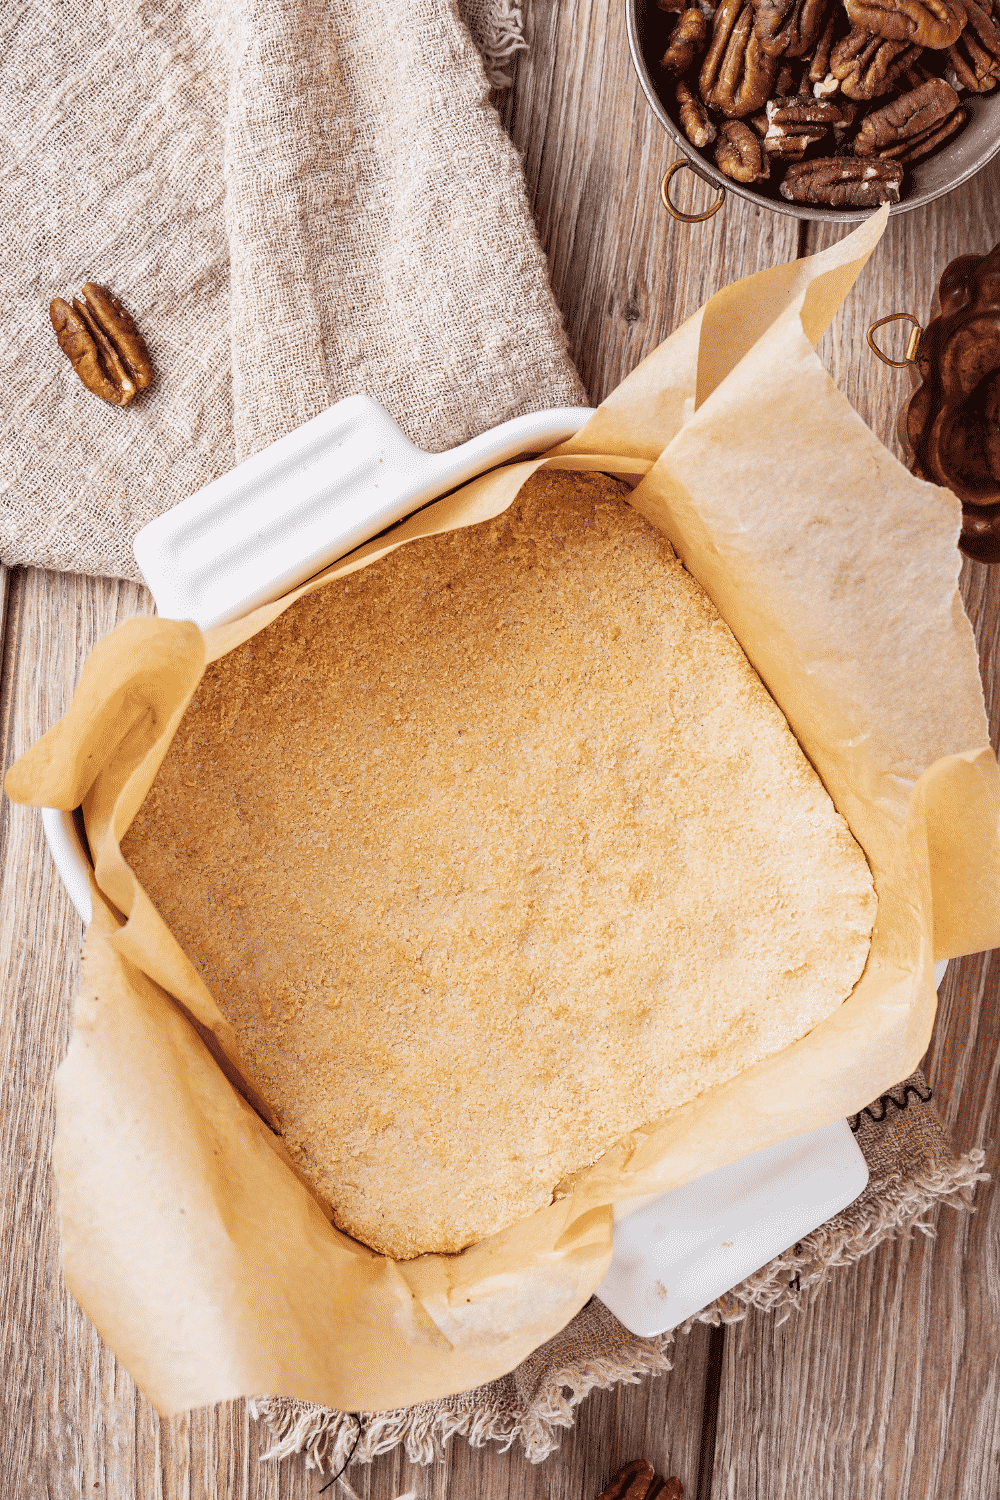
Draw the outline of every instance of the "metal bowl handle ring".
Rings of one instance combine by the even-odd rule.
[[[672,217],[681,222],[690,224],[702,222],[712,217],[723,206],[726,196],[726,189],[720,186],[718,200],[707,210],[699,214],[687,214],[679,210],[672,202],[669,195],[669,184],[674,175],[680,170],[687,169],[693,172],[703,181],[712,185],[688,160],[682,159],[672,164],[664,174],[660,184],[660,195],[663,206]]]
[[[885,364],[895,369],[915,364],[924,328],[913,314],[906,312],[899,312],[890,314],[872,323],[867,330],[867,343],[874,354]],[[911,331],[903,359],[892,359],[880,348],[873,337],[875,330],[887,324],[906,319],[914,325]]]

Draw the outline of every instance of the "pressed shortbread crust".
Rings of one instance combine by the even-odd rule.
[[[625,503],[626,487],[605,476],[542,471],[496,521],[419,542],[302,600],[265,631],[208,669],[123,848],[146,890],[217,998],[281,1121],[286,1145],[348,1233],[396,1258],[461,1249],[550,1202],[554,1186],[625,1134],[803,1036],[850,994],[867,958],[876,900],[865,858],[726,625],[656,531]]]

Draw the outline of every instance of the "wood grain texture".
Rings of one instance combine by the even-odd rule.
[[[1000,1195],[989,1187],[974,1217],[941,1210],[937,1237],[889,1246],[831,1279],[813,1309],[780,1327],[762,1316],[724,1334],[700,1328],[678,1344],[674,1371],[636,1386],[591,1394],[557,1454],[536,1468],[519,1456],[453,1442],[442,1465],[416,1469],[394,1452],[348,1473],[352,1490],[364,1500],[388,1500],[411,1489],[422,1500],[592,1500],[620,1465],[639,1454],[684,1479],[689,1498],[915,1500],[1000,1494]],[[5,1085],[0,1102],[0,1495],[50,1500],[93,1495],[118,1500],[305,1500],[325,1483],[299,1459],[259,1464],[264,1435],[238,1402],[161,1423],[67,1295],[60,1276],[50,1154],[53,1073],[66,1044],[81,930],[44,848],[38,816],[0,802],[0,1045]],[[805,251],[798,224],[732,199],[707,225],[680,226],[660,208],[657,184],[674,153],[646,107],[628,59],[623,12],[588,0],[531,0],[531,50],[520,58],[515,88],[499,105],[524,160],[529,190],[573,354],[595,402],[721,284]],[[889,443],[908,381],[877,363],[863,345],[868,321],[896,308],[924,312],[941,268],[960,249],[986,249],[1000,234],[1000,169],[991,170],[942,204],[892,222],[883,247],[820,350],[853,403]],[[64,710],[89,647],[121,618],[150,612],[149,596],[132,585],[28,571],[10,578],[0,569],[0,619],[5,619],[0,715],[4,767]],[[998,1140],[998,955],[985,955],[951,965],[928,1065],[961,1148]],[[1000,571],[967,563],[962,584],[977,628],[995,733]],[[680,207],[703,206],[704,188],[684,173],[676,191]],[[845,230],[810,230],[808,249],[820,249]]]
[[[718,1500],[833,1500],[848,1494],[855,1500],[963,1500],[1000,1494],[1000,1192],[995,1182],[979,1186],[975,1216],[943,1208],[931,1217],[935,1235],[886,1245],[855,1267],[833,1274],[812,1308],[781,1326],[757,1315],[727,1335],[713,1491]],[[993,166],[946,200],[895,220],[819,351],[851,402],[882,440],[901,454],[896,432],[897,414],[912,390],[908,373],[885,368],[865,347],[869,322],[893,310],[907,310],[926,320],[938,278],[948,261],[960,253],[986,251],[1000,238],[1000,168]],[[1000,952],[953,961],[941,991],[939,1013],[925,1066],[958,1149],[989,1148],[994,1177],[1000,1121]],[[996,692],[1000,622],[1000,570],[965,561],[960,584],[977,636],[994,748],[1000,743],[1000,697]],[[809,251],[825,247],[844,232],[835,228],[810,231]]]

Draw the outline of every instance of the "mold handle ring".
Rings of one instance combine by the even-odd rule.
[[[687,214],[679,210],[670,199],[669,184],[676,173],[685,168],[693,172],[704,181],[709,182],[688,160],[682,159],[673,163],[664,174],[660,184],[660,196],[663,206],[672,217],[683,223],[699,223],[712,217],[724,205],[727,190],[723,187],[718,188],[719,195],[717,201],[704,212],[697,214]]]
[[[912,313],[899,312],[890,314],[872,323],[867,330],[867,343],[874,354],[885,364],[896,369],[915,364],[923,332],[920,322]],[[873,337],[875,330],[887,324],[905,319],[914,325],[910,333],[904,357],[899,360],[890,358],[878,345]]]

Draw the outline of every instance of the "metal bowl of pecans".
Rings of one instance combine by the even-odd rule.
[[[931,202],[973,176],[1000,150],[1000,0],[717,0],[626,0],[628,36],[634,66],[651,109],[699,176],[711,185],[799,219],[857,222],[885,201],[895,215]],[[680,218],[671,203],[664,178],[663,204]]]

